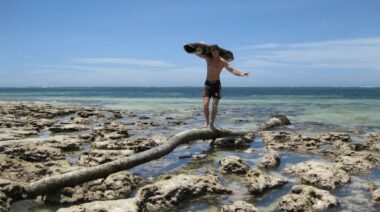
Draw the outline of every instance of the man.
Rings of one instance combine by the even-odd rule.
[[[206,56],[198,54],[196,55],[206,60],[207,66],[207,75],[203,91],[203,103],[204,115],[206,120],[203,127],[206,128],[211,127],[209,128],[215,129],[214,125],[217,112],[218,108],[218,104],[221,97],[221,88],[220,77],[221,71],[225,68],[233,74],[237,76],[246,77],[250,76],[248,72],[241,72],[235,69],[228,64],[228,62],[219,56],[219,52],[220,48],[216,45],[212,45],[210,48],[210,54]],[[209,118],[209,103],[212,96],[213,98],[211,122]]]

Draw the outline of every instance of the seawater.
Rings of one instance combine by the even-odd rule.
[[[289,117],[293,123],[297,125],[299,130],[312,131],[320,129],[331,130],[335,129],[340,130],[380,131],[380,87],[370,88],[364,88],[304,87],[269,87],[265,88],[247,87],[222,87],[222,98],[220,102],[220,114],[227,113],[231,116],[250,117],[251,121],[260,122],[272,114],[283,114]],[[194,110],[202,111],[202,87],[104,87],[82,87],[80,88],[0,88],[0,101],[35,101],[53,103],[67,103],[93,106],[117,109],[134,110]],[[258,125],[252,122],[252,125],[242,127],[252,127]]]
[[[328,131],[342,131],[350,133],[353,138],[357,137],[360,141],[364,140],[368,132],[380,132],[380,88],[230,88],[223,88],[217,120],[217,126],[235,129],[243,129],[255,131],[271,114],[282,114],[287,116],[292,123],[289,129],[304,134],[310,134]],[[256,153],[246,153],[241,150],[215,150],[209,147],[208,143],[201,141],[196,141],[186,146],[180,146],[164,158],[138,166],[130,170],[133,174],[146,178],[152,177],[156,178],[163,174],[190,174],[203,175],[210,172],[216,173],[220,176],[223,185],[234,191],[232,195],[225,195],[185,202],[180,206],[179,211],[218,211],[220,205],[232,203],[237,200],[242,200],[252,203],[261,211],[274,211],[282,196],[289,192],[292,186],[301,183],[299,178],[282,174],[282,170],[289,165],[308,160],[326,160],[313,155],[292,153],[280,151],[281,164],[276,170],[266,171],[273,175],[282,175],[288,179],[290,183],[283,187],[268,192],[261,196],[254,196],[249,193],[244,185],[242,176],[232,175],[221,175],[218,170],[220,160],[224,157],[230,155],[236,155],[240,157],[252,167],[256,167],[257,161],[267,152],[259,136],[252,142],[251,147],[260,150]],[[140,115],[156,114],[162,111],[175,114],[182,114],[192,116],[191,120],[186,125],[176,126],[174,130],[159,129],[147,131],[146,136],[161,134],[168,136],[186,129],[202,126],[203,122],[201,88],[139,88],[126,87],[120,88],[0,88],[0,101],[29,101],[62,104],[72,104],[134,111]],[[371,199],[371,194],[366,187],[370,181],[380,187],[380,168],[369,173],[352,177],[351,183],[332,191],[334,195],[338,197],[341,204],[335,211],[350,211],[355,210],[373,211],[380,210],[379,205],[374,205]],[[205,160],[194,161],[188,158],[181,159],[179,156],[205,153],[209,156]],[[31,211],[54,211],[61,206],[57,205],[44,205]]]

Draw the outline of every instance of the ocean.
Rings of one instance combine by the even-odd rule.
[[[250,117],[254,119],[252,125],[243,127],[257,127],[257,122],[262,122],[272,114],[282,114],[287,116],[298,126],[300,131],[327,130],[343,130],[380,131],[380,87],[223,87],[219,110],[221,114],[230,112],[232,116]],[[30,101],[87,105],[92,106],[128,110],[166,110],[170,109],[183,110],[196,109],[202,111],[202,87],[79,87],[77,88],[0,88],[0,101]]]

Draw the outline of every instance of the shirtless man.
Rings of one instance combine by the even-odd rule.
[[[203,105],[205,120],[204,128],[211,127],[209,128],[215,129],[214,124],[215,119],[217,114],[218,106],[219,101],[221,97],[221,88],[220,77],[221,71],[225,68],[233,74],[237,76],[246,77],[250,76],[248,72],[241,72],[235,69],[228,64],[228,62],[219,56],[219,48],[216,44],[211,47],[211,55],[209,56],[196,55],[206,60],[207,66],[207,75],[203,91]],[[212,96],[213,98],[211,122],[209,118],[209,103]]]

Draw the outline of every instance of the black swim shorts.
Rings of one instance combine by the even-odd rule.
[[[205,83],[203,91],[203,97],[211,97],[219,99],[221,98],[221,84],[220,80],[216,80],[212,81],[206,80]]]

